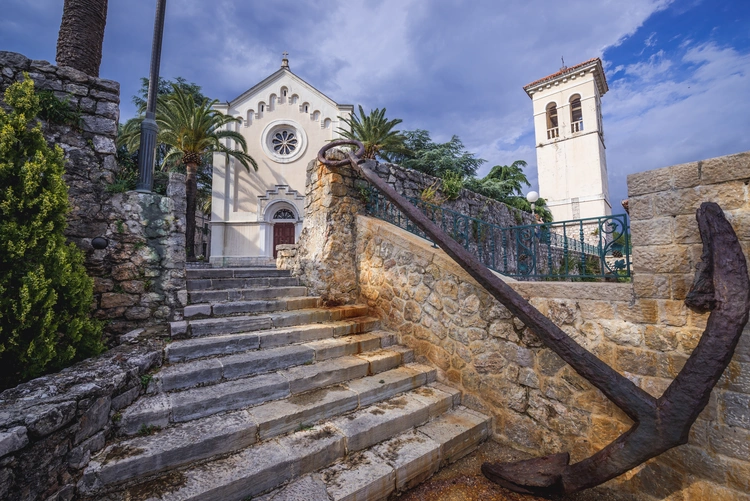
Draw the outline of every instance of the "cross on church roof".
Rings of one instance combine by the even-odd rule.
[[[281,68],[287,68],[289,67],[288,60],[288,52],[284,51],[282,54],[283,58],[282,59],[282,63]]]

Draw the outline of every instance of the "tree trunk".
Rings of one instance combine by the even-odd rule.
[[[58,38],[56,60],[58,65],[71,67],[92,76],[98,77],[102,54],[102,49],[107,13],[108,0],[65,0],[61,25]]]
[[[196,206],[197,184],[197,171],[198,165],[195,163],[188,163],[186,166],[186,252],[186,258],[191,261],[195,261],[195,220]]]

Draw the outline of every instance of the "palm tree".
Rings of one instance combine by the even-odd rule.
[[[102,47],[107,15],[108,0],[64,0],[63,15],[58,36],[56,58],[58,65],[71,67],[92,76],[98,77],[102,54]]]
[[[357,140],[363,143],[365,147],[364,158],[374,159],[382,153],[401,154],[409,155],[411,153],[405,145],[406,137],[397,130],[393,130],[395,126],[401,123],[401,119],[386,120],[385,116],[386,108],[371,110],[370,115],[365,115],[363,108],[359,104],[359,117],[355,114],[350,118],[339,117],[350,129],[338,128],[338,132],[345,138]]]
[[[194,259],[195,218],[197,195],[197,172],[208,153],[220,153],[237,160],[249,171],[251,166],[257,171],[258,167],[256,161],[247,154],[247,142],[240,133],[223,128],[228,124],[238,121],[235,117],[226,115],[212,108],[217,104],[218,100],[209,101],[205,99],[200,103],[196,103],[192,95],[175,84],[172,93],[159,98],[156,111],[156,120],[158,127],[157,142],[166,144],[170,147],[161,163],[163,168],[172,163],[184,164],[186,171],[186,238],[188,259]],[[127,124],[119,142],[126,145],[131,152],[138,148],[140,138],[140,124],[137,119]],[[235,142],[241,149],[232,148],[222,144],[222,139],[229,139]]]
[[[520,195],[523,189],[522,185],[531,186],[527,178],[523,172],[523,168],[527,167],[527,162],[522,160],[516,160],[510,166],[504,165],[497,165],[492,168],[488,175],[482,178],[481,182],[486,183],[491,183],[496,184],[498,189],[509,195]]]

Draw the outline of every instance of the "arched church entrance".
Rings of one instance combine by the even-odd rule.
[[[278,202],[268,207],[267,214],[271,216],[269,221],[272,227],[272,231],[271,248],[269,253],[275,259],[277,256],[277,245],[292,244],[296,243],[297,225],[299,219],[296,213],[296,208],[291,204],[283,202]]]

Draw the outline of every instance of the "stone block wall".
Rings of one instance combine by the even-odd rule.
[[[417,237],[375,219],[359,217],[356,250],[361,296],[386,325],[399,333],[400,341],[414,348],[419,358],[439,368],[439,377],[464,391],[464,404],[494,415],[494,439],[536,455],[568,450],[576,462],[603,448],[631,425],[627,417],[592,386],[537,340],[535,335],[490,296],[444,254]],[[632,284],[515,282],[511,285],[573,338],[652,395],[659,397],[682,367],[701,336],[708,316],[688,310],[683,303],[702,249],[694,212],[703,200],[716,201],[723,207],[741,241],[746,254],[750,256],[750,201],[747,184],[750,180],[750,153],[745,153],[632,175],[629,179],[635,270]],[[746,328],[731,363],[692,430],[689,444],[677,447],[608,484],[638,500],[750,500],[750,332]]]
[[[104,447],[105,440],[114,434],[120,410],[126,407],[145,391],[148,371],[162,364],[162,342],[144,339],[136,343],[119,346],[98,357],[79,363],[56,374],[41,377],[0,393],[0,498],[19,501],[68,501],[74,498],[76,483],[80,478],[92,455]]]
[[[367,184],[348,167],[340,168],[329,168],[313,159],[307,166],[304,222],[295,253],[293,247],[284,248],[278,261],[282,268],[291,269],[293,274],[300,277],[311,290],[311,294],[320,295],[326,305],[332,306],[352,303],[359,297],[359,290],[357,280],[355,251],[356,241],[356,217],[363,209],[364,202],[356,187]],[[344,158],[340,152],[333,150],[326,153],[333,159]]]
[[[179,177],[175,177],[168,197],[130,193],[113,195],[105,188],[114,181],[119,168],[116,159],[116,141],[119,116],[120,87],[118,82],[92,77],[69,67],[57,67],[45,61],[31,60],[20,54],[0,51],[0,105],[4,105],[1,94],[14,82],[22,79],[25,71],[34,82],[36,89],[52,91],[59,99],[68,99],[71,106],[80,112],[81,122],[80,127],[47,123],[42,128],[49,143],[60,146],[64,151],[66,162],[65,181],[69,188],[69,198],[71,205],[66,236],[83,250],[88,274],[95,279],[95,316],[105,320],[105,340],[110,346],[117,344],[119,335],[139,327],[179,319],[186,296],[184,257],[184,187],[179,187]],[[91,240],[99,236],[108,238],[110,245],[104,250],[93,250]]]
[[[143,327],[182,319],[182,309],[187,303],[185,260],[185,174],[170,173],[166,196],[138,193],[133,191],[113,195],[108,201],[107,225],[102,235],[111,242],[106,249],[92,251],[87,258],[88,269],[101,272],[94,279],[98,307],[94,316],[105,321],[109,332],[122,333],[138,327]]]
[[[462,189],[457,200],[446,200],[439,193],[434,200],[430,202],[463,215],[479,219],[501,227],[508,227],[536,223],[534,218],[531,214],[510,207],[503,203],[468,190]],[[440,179],[414,170],[407,169],[398,165],[385,163],[379,163],[374,171],[399,193],[407,197],[420,199],[423,191],[428,188],[440,185]]]

